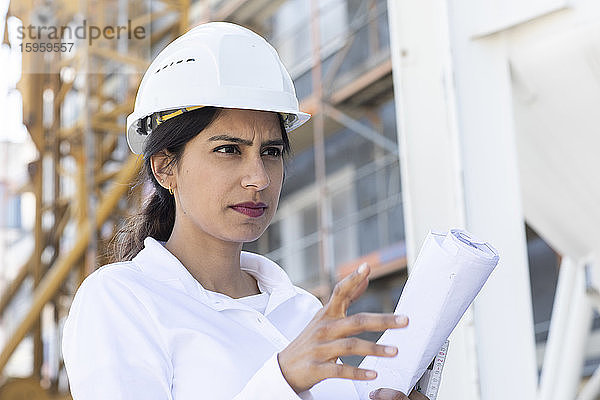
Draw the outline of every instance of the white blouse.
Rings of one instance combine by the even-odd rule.
[[[204,289],[179,261],[161,243],[149,237],[144,240],[145,247],[132,261],[105,265],[86,278],[76,294],[63,331],[62,348],[73,400],[137,400],[197,400],[201,399],[270,400],[303,399],[326,400],[359,400],[352,379],[326,379],[307,391],[296,395],[282,375],[276,354],[283,349],[303,330],[323,304],[310,293],[292,284],[286,273],[274,262],[260,255],[247,252],[241,252],[241,268],[256,278],[261,294],[238,299]]]
[[[256,310],[262,314],[264,314],[268,304],[269,296],[269,292],[262,292],[262,293],[255,295],[248,296],[239,298],[237,300]]]

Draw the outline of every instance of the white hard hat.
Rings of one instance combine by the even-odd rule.
[[[203,106],[260,110],[276,112],[282,114],[287,133],[309,120],[310,115],[299,110],[293,82],[274,48],[260,36],[250,30],[235,24],[223,22],[212,22],[197,26],[175,40],[159,53],[144,74],[137,93],[134,110],[127,118],[127,139],[130,149],[136,154],[142,153],[145,140],[151,132],[150,127],[180,113]]]

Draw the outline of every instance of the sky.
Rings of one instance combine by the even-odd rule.
[[[22,98],[16,86],[21,77],[21,54],[19,50],[19,42],[15,34],[16,27],[22,23],[17,17],[11,17],[8,19],[9,37],[12,47],[7,44],[1,44],[0,49],[0,119],[4,128],[0,130],[0,141],[7,141],[19,143],[24,143],[27,139],[27,132],[25,127],[22,122]],[[9,4],[9,0],[0,0],[0,38],[4,38],[4,32],[6,16]]]
[[[0,166],[0,210],[7,209],[6,202],[12,201],[17,196],[21,196],[21,203],[25,210],[31,210],[35,205],[35,199],[32,193],[17,194],[16,190],[28,180],[27,163],[38,156],[26,128],[23,124],[23,114],[22,97],[16,86],[21,78],[21,54],[19,50],[18,41],[15,34],[17,26],[21,23],[18,18],[12,17],[8,19],[9,39],[12,45],[0,43]],[[6,244],[14,240],[4,236],[3,228],[0,226],[0,281],[3,275],[10,276],[10,272],[6,270],[21,262],[7,262]],[[0,0],[0,42],[4,39],[4,30],[9,0]],[[36,213],[23,212],[21,216],[30,216]],[[26,226],[31,227],[31,221],[27,221]],[[22,254],[29,254],[25,250]],[[0,219],[4,220],[3,214]]]

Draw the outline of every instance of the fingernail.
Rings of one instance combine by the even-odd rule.
[[[406,324],[408,321],[408,320],[407,316],[401,315],[397,316],[395,318],[397,324],[402,325]]]
[[[357,271],[360,274],[364,273],[367,268],[367,263],[364,263],[360,265]]]
[[[376,373],[373,371],[368,371],[365,373],[368,378],[374,378],[376,377]]]

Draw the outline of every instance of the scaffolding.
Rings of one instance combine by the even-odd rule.
[[[124,140],[124,118],[132,109],[139,78],[149,62],[153,51],[162,47],[193,24],[214,20],[230,20],[264,33],[266,22],[285,1],[200,1],[190,4],[189,0],[128,2],[121,0],[98,2],[47,2],[31,0],[10,4],[9,15],[20,19],[24,27],[46,18],[57,26],[65,26],[84,17],[87,23],[102,26],[129,20],[129,28],[142,26],[151,33],[148,41],[135,46],[115,40],[98,40],[89,46],[76,46],[72,54],[23,52],[23,77],[18,87],[23,95],[24,120],[39,155],[29,166],[30,181],[20,190],[32,192],[36,200],[34,239],[36,248],[0,298],[0,316],[8,308],[25,281],[33,280],[32,302],[26,314],[12,331],[0,354],[0,372],[4,369],[20,343],[30,334],[33,339],[33,372],[31,378],[4,379],[0,392],[2,398],[14,398],[23,393],[37,393],[37,398],[65,398],[69,395],[58,385],[63,368],[62,361],[52,369],[44,365],[41,316],[44,310],[51,309],[55,330],[66,316],[74,292],[87,275],[106,262],[106,248],[121,220],[141,203],[143,187],[130,188],[140,169],[141,159],[129,155]],[[318,194],[318,234],[315,238],[319,248],[318,281],[311,281],[309,289],[325,301],[334,283],[348,273],[365,258],[371,261],[374,277],[405,269],[406,257],[382,261],[376,252],[339,266],[335,266],[331,254],[332,233],[331,218],[324,206],[328,199],[325,165],[325,137],[340,126],[346,126],[391,154],[383,166],[397,163],[397,144],[372,127],[381,125],[372,109],[379,104],[377,99],[393,97],[389,49],[380,45],[381,39],[377,24],[386,19],[384,1],[365,0],[357,2],[357,11],[336,52],[331,55],[327,71],[323,71],[319,26],[319,12],[328,12],[315,1],[310,2],[310,23],[312,91],[302,99],[301,108],[312,113],[314,122],[296,135],[298,147],[313,146]],[[367,62],[352,71],[340,71],[360,29],[368,30],[369,52]],[[365,115],[374,123],[366,124],[356,117]]]

